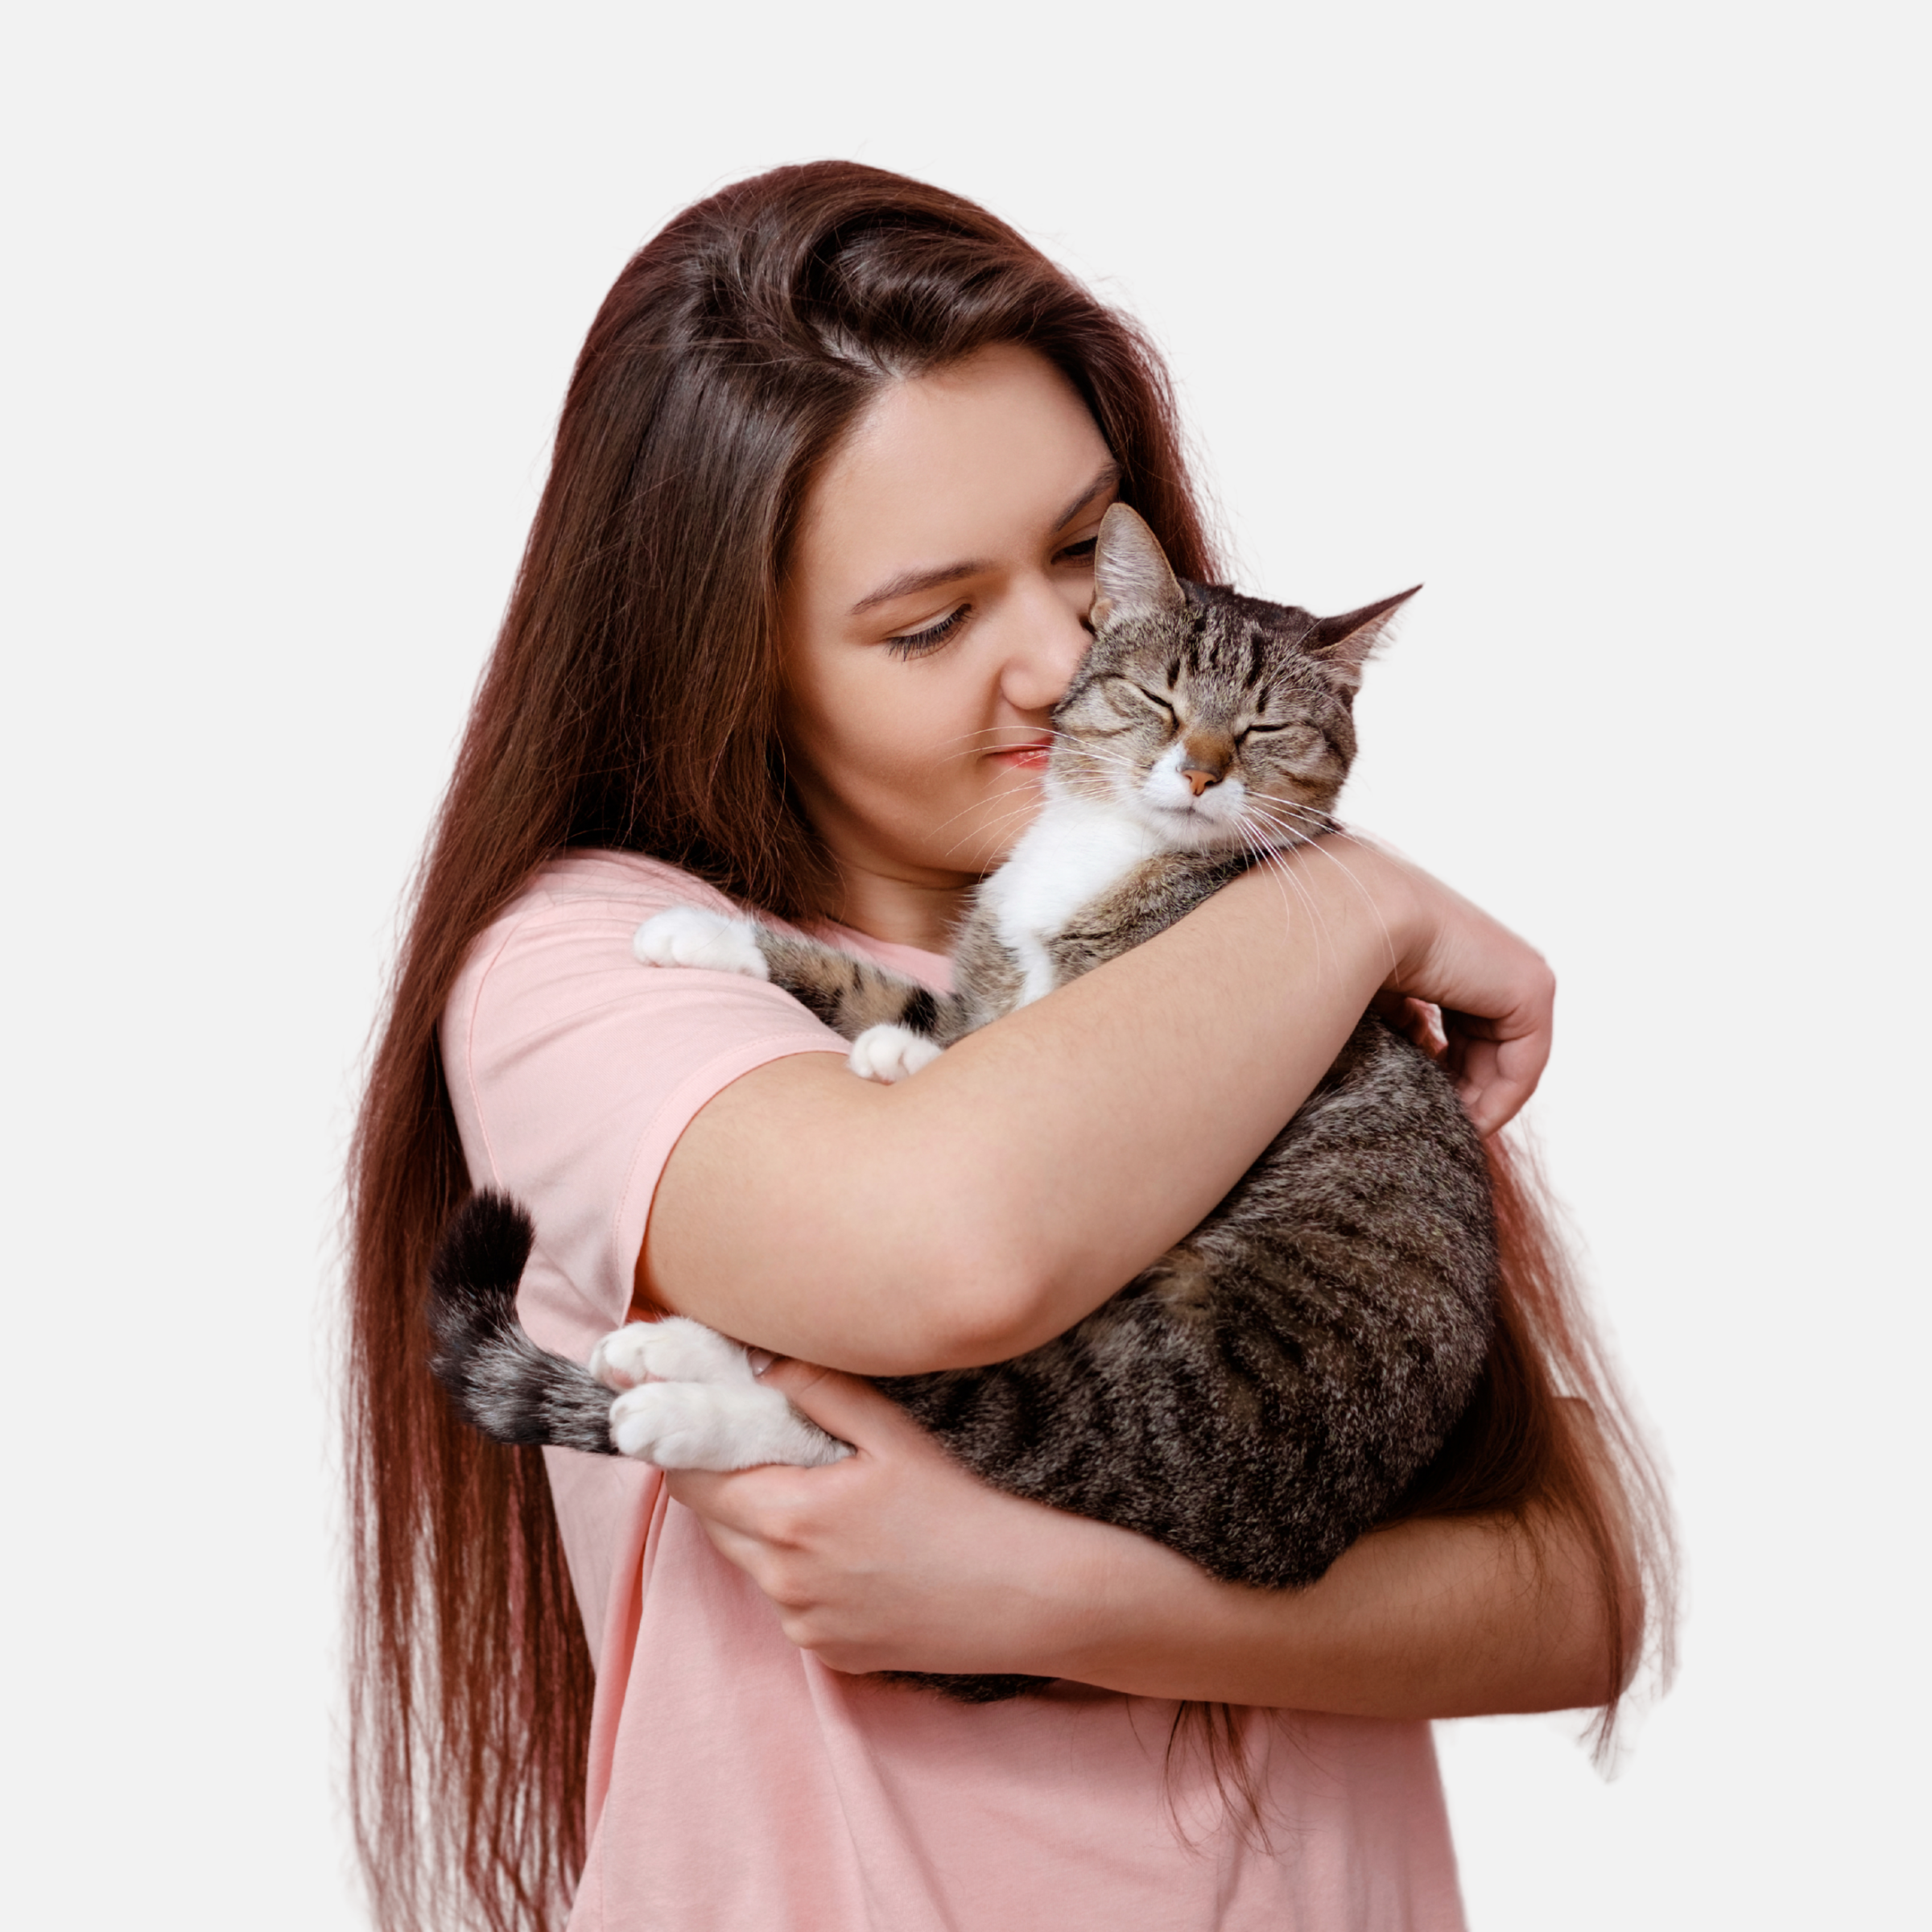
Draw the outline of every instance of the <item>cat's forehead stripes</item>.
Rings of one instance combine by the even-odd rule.
[[[1247,666],[1243,689],[1253,691],[1260,683],[1264,667],[1261,633],[1259,625],[1249,625],[1247,635]]]

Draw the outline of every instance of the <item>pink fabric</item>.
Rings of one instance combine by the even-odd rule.
[[[568,1561],[598,1674],[588,1781],[589,1860],[570,1922],[572,1932],[1067,1932],[1456,1931],[1463,1924],[1441,1790],[1428,1726],[1257,1711],[1248,1734],[1264,1790],[1271,1851],[1228,1827],[1198,1765],[1165,1775],[1172,1705],[1062,1684],[1042,1696],[980,1708],[828,1670],[785,1641],[771,1608],[645,1466],[551,1450],[547,1455]],[[628,854],[568,854],[547,868],[478,942],[448,1005],[442,1035],[450,1088],[472,1176],[519,1196],[535,1216],[539,1240],[519,1305],[529,1330],[547,1346],[584,1359],[597,1336],[622,1321],[656,1179],[685,1125],[725,1084],[762,1063],[798,1051],[844,1051],[844,1043],[784,993],[743,977],[636,964],[629,941],[641,920],[672,903],[727,904],[684,873]],[[943,985],[943,960],[848,936],[890,964]]]

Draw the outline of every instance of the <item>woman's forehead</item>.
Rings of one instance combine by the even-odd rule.
[[[897,584],[994,567],[1031,552],[1094,494],[1096,484],[1113,481],[1112,458],[1088,410],[1063,374],[1035,352],[1005,345],[939,372],[893,382],[882,391],[819,473],[808,496],[794,564],[823,582],[815,588],[848,609],[876,602]]]

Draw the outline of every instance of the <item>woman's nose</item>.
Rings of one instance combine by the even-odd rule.
[[[1015,630],[1002,673],[1001,690],[1009,703],[1021,711],[1047,711],[1063,696],[1091,639],[1078,610],[1058,586],[1043,586],[1014,610]]]

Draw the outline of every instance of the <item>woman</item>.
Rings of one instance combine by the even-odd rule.
[[[629,933],[667,904],[736,902],[837,927],[843,941],[935,981],[949,919],[1032,809],[1050,710],[1084,648],[1094,531],[1117,497],[1140,510],[1183,576],[1213,575],[1159,364],[1131,328],[972,204],[873,169],[827,163],[745,182],[686,212],[632,261],[599,314],[571,383],[550,480],[428,858],[355,1150],[349,1426],[356,1558],[355,1762],[361,1847],[384,1925],[479,1922],[590,1926],[1423,1926],[1460,1923],[1427,1716],[1615,1703],[1643,1640],[1649,1491],[1522,1199],[1499,1163],[1509,1277],[1501,1333],[1472,1415],[1395,1524],[1298,1596],[1233,1591],[1142,1538],[998,1496],[968,1479],[857,1376],[1000,1360],[1064,1330],[1202,1217],[1307,1094],[1369,999],[1449,1013],[1465,1104],[1492,1132],[1533,1088],[1548,1046],[1550,979],[1537,956],[1434,881],[1360,845],[1294,856],[1295,919],[1274,876],[1250,874],[1153,942],[968,1040],[902,1088],[852,1080],[837,1040],[768,985],[635,965]],[[599,1459],[506,1452],[453,1426],[426,1372],[422,1288],[437,1229],[473,1179],[519,1194],[539,1230],[522,1307],[539,1340],[580,1356],[631,1309],[674,1308],[789,1359],[772,1371],[803,1409],[861,1451],[833,1469],[675,1476]],[[1027,1671],[1063,1680],[1046,1695],[975,1709],[854,1674],[893,1668]],[[1168,1699],[1240,1707],[1190,1731]]]

